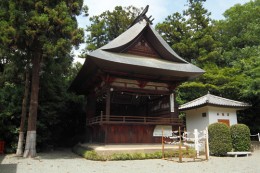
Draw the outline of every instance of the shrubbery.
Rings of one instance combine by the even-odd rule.
[[[111,160],[109,161],[124,160],[135,160],[154,159],[159,159],[163,157],[162,153],[161,151],[157,151],[153,153],[146,153],[142,152],[130,153],[124,152],[126,153],[115,153],[108,155],[101,155],[99,154],[95,151],[89,148],[83,147],[79,145],[77,145],[73,147],[72,151],[77,154],[89,160],[102,161]],[[196,153],[194,149],[190,148],[187,150],[182,150],[182,156],[185,158],[192,158],[194,157]],[[169,157],[169,158],[173,157],[177,157],[179,156],[179,152],[178,150],[174,150],[172,151],[165,151],[164,153],[164,157]]]
[[[227,154],[226,153],[232,150],[232,142],[231,138],[230,131],[229,127],[225,124],[221,123],[214,123],[210,125],[209,125],[208,129],[209,137],[209,150],[211,155],[219,156],[223,156]]]
[[[250,132],[249,127],[243,124],[234,124],[236,125],[232,125],[230,129],[232,141],[232,143],[234,151],[249,151],[250,149],[251,144],[250,137]]]

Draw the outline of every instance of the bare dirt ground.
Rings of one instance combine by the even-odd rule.
[[[69,150],[59,150],[57,151],[43,153],[39,153],[36,158],[27,158],[17,157],[13,154],[7,155],[0,155],[0,173],[164,173],[169,172],[188,173],[190,172],[195,173],[199,173],[203,172],[212,173],[260,173],[260,150],[253,152],[251,157],[211,157],[209,161],[200,161],[192,162],[191,158],[182,163],[178,163],[178,158],[175,158],[174,161],[160,160],[162,159],[146,160],[122,161],[107,161],[103,162],[97,161],[90,161],[76,155]]]

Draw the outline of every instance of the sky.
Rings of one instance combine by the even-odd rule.
[[[186,9],[187,0],[84,0],[84,5],[87,5],[89,8],[89,15],[90,17],[94,15],[99,15],[103,12],[108,10],[112,11],[115,6],[122,6],[124,7],[132,5],[138,8],[144,7],[149,4],[149,9],[146,15],[151,16],[152,15],[154,26],[158,23],[163,21],[167,16],[172,14],[176,12],[182,13],[182,11]],[[211,12],[211,18],[217,20],[224,19],[223,13],[228,9],[236,4],[243,4],[251,0],[207,0],[204,4],[205,9]],[[77,18],[79,27],[84,28],[90,24],[88,17],[79,16]],[[86,45],[81,43],[79,50],[74,50],[74,54],[77,56]],[[75,61],[84,62],[84,60],[79,58],[75,58]]]

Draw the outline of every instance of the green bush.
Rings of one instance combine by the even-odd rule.
[[[222,123],[214,123],[210,125],[209,125],[208,129],[209,137],[209,150],[211,155],[219,156],[223,156],[227,154],[226,153],[232,150],[232,142],[229,128],[226,124]]]
[[[232,125],[230,129],[232,141],[232,143],[234,151],[249,151],[250,149],[251,144],[250,137],[250,132],[249,127],[243,124],[234,124],[236,125]]]
[[[75,153],[89,160],[100,161],[105,161],[106,159],[99,155],[98,154],[97,152],[93,150],[87,149],[78,145],[77,145],[73,147],[72,150]]]
[[[77,145],[73,147],[72,151],[77,154],[89,160],[101,161],[112,160],[110,161],[123,160],[135,160],[154,159],[161,159],[162,157],[162,153],[163,152],[159,151],[152,153],[145,153],[141,152],[133,153],[114,153],[110,155],[99,155],[96,151],[92,150],[89,148],[83,147],[79,145]],[[184,158],[193,158],[195,154],[195,150],[191,148],[187,149],[189,150],[182,150],[182,154]],[[164,153],[164,157],[178,157],[179,155],[179,151],[177,150],[174,150],[170,151],[165,151]]]

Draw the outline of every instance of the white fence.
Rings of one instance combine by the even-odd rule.
[[[259,143],[260,141],[260,133],[258,133],[254,135],[250,135],[251,137],[256,136],[258,137]]]
[[[209,154],[208,135],[208,130],[206,126],[206,129],[202,131],[199,131],[196,129],[195,128],[193,132],[185,132],[181,135],[180,131],[174,131],[172,132],[172,136],[162,136],[166,138],[166,139],[169,138],[170,140],[171,141],[163,140],[163,144],[164,143],[179,145],[183,145],[185,146],[194,148],[196,151],[196,155],[198,158],[200,151],[204,151],[207,159],[209,158]],[[190,137],[192,135],[193,133],[193,137]],[[189,137],[188,136],[189,133]],[[163,135],[163,132],[162,133]]]

